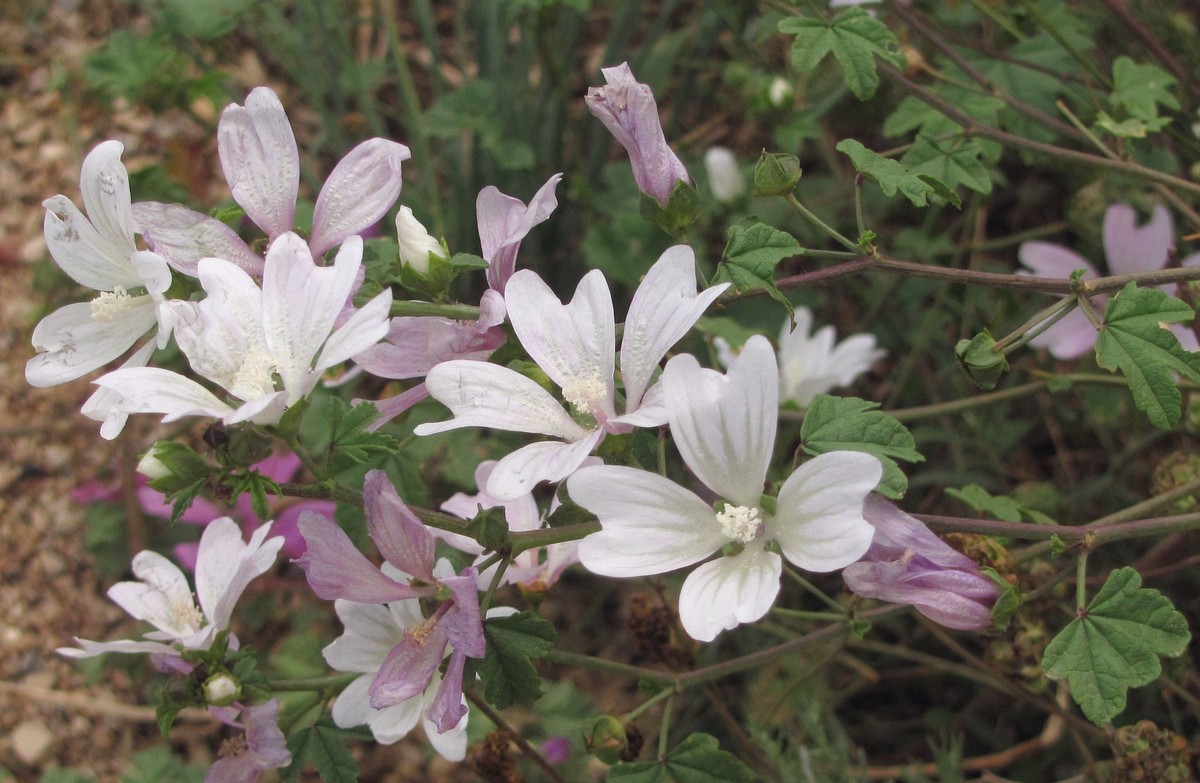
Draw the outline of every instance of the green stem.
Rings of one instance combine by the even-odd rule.
[[[523,754],[546,773],[554,783],[566,783],[555,768],[547,761],[543,755],[526,740],[489,704],[472,690],[464,687],[464,696],[494,724],[505,732]]]
[[[409,316],[433,316],[456,320],[478,320],[480,316],[480,310],[478,306],[462,304],[447,304],[428,302],[404,300],[400,301],[393,301],[389,312],[392,317]]]
[[[1076,594],[1077,612],[1082,614],[1086,607],[1086,568],[1089,550],[1086,545],[1078,557],[1076,564]]]
[[[1021,539],[1048,540],[1056,537],[1064,541],[1081,541],[1092,547],[1111,542],[1140,537],[1167,535],[1174,533],[1200,529],[1200,511],[1186,514],[1138,519],[1105,525],[1098,521],[1086,526],[1069,526],[976,519],[920,514],[915,516],[937,532],[961,532]]]
[[[788,202],[808,220],[853,253],[861,253],[862,249],[858,244],[847,238],[835,229],[827,224],[804,206],[793,193],[789,193],[785,197]]]
[[[668,691],[669,696],[664,707],[662,719],[660,725],[660,730],[658,742],[658,758],[661,760],[665,758],[667,753],[669,742],[669,732],[673,706],[675,701],[674,696],[674,691]]]
[[[361,493],[330,480],[327,480],[318,484],[310,484],[286,482],[279,485],[281,493],[285,496],[306,499],[323,499],[360,507],[364,504]]]
[[[846,617],[845,613],[841,613],[810,611],[789,609],[776,606],[771,609],[772,612],[782,617],[801,620],[816,620],[826,622],[844,622]]]
[[[298,438],[294,433],[283,438],[289,449],[300,459],[301,463],[314,479],[318,481],[322,481],[327,478],[326,474],[316,463],[299,442]]]
[[[786,575],[808,592],[812,594],[832,608],[840,617],[844,618],[847,614],[846,609],[825,593],[803,577],[795,570],[795,569],[785,566],[785,570]]]
[[[1029,395],[1045,389],[1048,385],[1046,381],[1037,381],[998,391],[985,393],[962,399],[927,405],[886,411],[887,415],[901,422],[909,422],[967,410]]]
[[[626,726],[633,721],[647,710],[659,702],[676,694],[676,691],[672,688],[665,688],[656,694],[648,699],[621,718],[621,723]]]
[[[1078,301],[1077,297],[1069,297],[1058,301],[1038,312],[1010,334],[996,343],[992,350],[1003,350],[1006,354],[1028,343],[1063,318],[1076,306]]]
[[[268,681],[267,689],[272,692],[317,692],[327,690],[333,690],[339,692],[361,675],[352,671],[351,673],[342,673],[315,678],[285,679]]]
[[[480,608],[485,614],[491,606],[492,599],[495,592],[498,588],[505,572],[510,562],[508,558],[503,558],[496,569],[488,588],[480,602]],[[480,574],[486,569],[482,565],[478,570]]]

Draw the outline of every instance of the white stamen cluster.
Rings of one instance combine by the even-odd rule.
[[[105,323],[115,321],[130,311],[136,308],[144,297],[130,295],[123,286],[115,286],[112,292],[101,292],[91,303],[91,314],[94,321]]]
[[[242,399],[256,399],[276,391],[273,375],[275,368],[274,357],[262,350],[255,347],[247,351],[230,384],[223,384],[235,395]]]
[[[594,403],[604,399],[608,393],[607,385],[598,378],[585,376],[573,379],[562,389],[564,400],[578,413],[591,414]]]
[[[722,532],[730,539],[742,544],[747,544],[755,538],[763,522],[759,517],[759,509],[755,507],[737,506],[726,504],[724,511],[717,513],[716,517],[721,526]]]

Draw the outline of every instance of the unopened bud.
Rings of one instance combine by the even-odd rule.
[[[775,78],[768,87],[768,99],[773,107],[778,108],[783,108],[794,98],[794,89],[791,83],[781,76]]]
[[[753,178],[753,193],[757,196],[789,195],[795,188],[802,175],[802,170],[797,156],[788,154],[763,152],[755,166]]]
[[[738,167],[737,160],[733,152],[726,147],[716,146],[705,151],[704,164],[713,196],[720,202],[733,202],[745,193],[746,183]]]
[[[137,466],[137,471],[148,479],[152,480],[166,477],[171,475],[171,470],[160,460],[158,455],[160,450],[159,445],[156,444],[142,456]]]
[[[226,672],[220,672],[208,678],[203,685],[205,701],[209,706],[229,706],[241,696],[241,687],[239,681]]]
[[[396,217],[396,236],[401,262],[412,267],[416,271],[425,275],[429,269],[431,253],[441,255],[445,252],[440,242],[430,234],[414,216],[410,208],[402,205]]]
[[[605,715],[596,720],[586,738],[586,746],[589,752],[601,761],[607,764],[615,764],[621,760],[628,743],[625,727],[621,723],[615,716]]]

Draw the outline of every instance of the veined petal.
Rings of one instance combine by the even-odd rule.
[[[121,433],[129,415],[120,409],[121,396],[111,389],[99,388],[84,402],[80,413],[91,419],[102,422],[100,433],[104,439],[111,440]],[[120,368],[144,367],[155,350],[155,342],[148,341],[124,361]]]
[[[90,221],[104,240],[111,245],[117,257],[127,257],[135,251],[131,214],[131,200],[128,173],[121,160],[124,147],[119,141],[109,140],[98,145],[85,157],[81,172],[81,195]]]
[[[877,458],[863,452],[837,451],[820,455],[804,463],[786,480],[779,493],[776,516],[767,521],[766,536],[777,540],[787,560],[806,570],[824,572],[839,569],[859,559],[869,548],[875,530],[863,516],[864,501],[882,476],[882,466]]]
[[[621,371],[625,387],[626,411],[633,411],[638,408],[652,376],[666,352],[688,332],[707,308],[730,284],[724,283],[697,293],[694,252],[687,245],[677,245],[667,249],[648,272],[635,293],[627,315],[621,346]]]
[[[379,137],[360,143],[342,158],[326,180],[315,203],[312,234],[309,244],[314,256],[319,257],[328,249],[339,244],[352,235],[358,234],[377,222],[392,206],[401,192],[401,163],[411,158],[409,147]]]
[[[200,629],[202,617],[193,600],[191,588],[179,567],[161,555],[147,550],[137,553],[132,562],[133,573],[140,581],[119,582],[109,589],[108,596],[131,616],[148,622],[175,639],[184,639]]]
[[[437,688],[435,697],[424,715],[435,727],[435,732],[431,736],[448,732],[455,728],[466,716],[468,711],[463,692],[463,680],[466,656],[461,650],[455,650],[450,657],[445,674]]]
[[[142,235],[151,249],[163,256],[171,267],[185,274],[196,276],[199,259],[209,257],[220,258],[230,261],[251,275],[262,276],[264,260],[257,254],[225,223],[179,205],[154,202],[140,202],[132,206],[133,225],[136,232]]]
[[[234,410],[197,383],[176,373],[161,368],[143,367],[132,367],[107,373],[95,381],[96,385],[119,394],[121,398],[116,407],[126,413],[164,413],[163,421],[167,422],[191,415],[201,415],[221,418]]]
[[[375,421],[368,427],[368,431],[375,431],[396,417],[430,396],[425,383],[421,383],[393,397],[372,401],[377,407],[379,414]],[[355,400],[354,405],[361,401]]]
[[[405,629],[403,639],[391,651],[381,665],[370,686],[370,704],[373,709],[382,709],[411,698],[423,692],[434,675],[444,655],[448,642],[445,630],[439,624],[428,628]]]
[[[217,258],[204,258],[198,264],[197,275],[208,296],[199,303],[173,302],[165,305],[173,310],[176,340],[195,372],[218,384],[241,400],[252,400],[274,390],[273,363],[268,355],[263,322],[264,317],[263,294],[249,274],[231,262]]]
[[[529,270],[521,270],[513,275],[506,288],[505,301],[514,331],[532,358],[567,395],[580,394],[572,388],[581,384],[590,385],[586,392],[596,398],[602,388],[606,397],[593,401],[606,407],[606,418],[616,415],[612,409],[615,329],[613,307],[610,293],[602,272],[594,269],[582,278],[571,302],[564,306],[537,274]]]
[[[333,717],[336,725],[346,728],[366,723],[369,727],[377,742],[384,744],[393,744],[408,734],[420,722],[422,707],[421,700],[415,698],[403,701],[382,710],[371,709],[369,705],[369,688],[373,676],[364,676],[357,679],[338,696],[333,709]]]
[[[132,297],[124,310],[114,317],[97,320],[94,316],[96,310],[91,302],[70,304],[60,308],[41,320],[33,332],[32,343],[38,354],[27,362],[25,373],[27,382],[36,387],[52,386],[76,379],[118,358],[156,324],[155,305],[149,296]]]
[[[1170,212],[1163,205],[1155,205],[1151,219],[1143,226],[1137,226],[1138,215],[1133,208],[1125,204],[1112,204],[1106,211],[1103,224],[1103,241],[1109,272],[1114,275],[1122,275],[1159,270],[1166,267],[1171,246],[1174,241],[1174,230]]]
[[[488,480],[487,492],[501,501],[509,501],[530,493],[540,481],[557,482],[572,474],[584,461],[605,435],[604,430],[595,430],[576,442],[545,441],[524,446],[499,460]]]
[[[766,338],[757,335],[750,338],[725,375],[701,367],[693,356],[677,355],[667,364],[662,379],[672,435],[686,464],[710,489],[736,504],[751,507],[758,505],[772,454],[777,426],[779,381],[774,352]]]
[[[245,107],[233,103],[224,110],[218,125],[218,151],[224,173],[234,198],[250,218],[273,240],[294,227],[294,213],[299,183],[299,156],[294,136],[283,107],[275,93],[266,87],[257,87],[247,96]]]
[[[332,267],[316,267],[306,243],[298,235],[288,232],[273,242],[267,254],[263,283],[264,322],[267,346],[274,357],[285,389],[289,391],[289,405],[302,396],[317,353],[328,338],[335,322],[351,292],[361,262],[362,238],[352,237],[342,244]]]
[[[393,604],[406,602],[394,602],[388,605],[364,604],[338,599],[334,604],[335,610],[345,629],[344,633],[323,649],[322,654],[328,664],[336,670],[350,672],[374,673],[391,650],[403,637],[403,629],[408,625],[398,625],[390,608]]]
[[[122,243],[101,234],[66,196],[57,195],[42,202],[47,211],[44,222],[44,236],[49,251],[56,262],[65,273],[81,285],[100,291],[111,291],[117,286],[133,288],[141,284],[128,260],[134,249],[131,234],[128,249]]]
[[[307,545],[306,552],[295,562],[305,570],[309,585],[319,597],[326,600],[340,598],[359,603],[378,604],[420,597],[425,594],[408,585],[400,583],[384,574],[367,560],[336,523],[323,515],[313,512],[304,512],[297,523]]]
[[[731,629],[740,624],[757,621],[768,612],[779,592],[782,563],[780,556],[752,543],[742,552],[734,556],[717,558],[696,568],[686,579],[681,590],[679,601],[680,620],[688,634],[698,641],[710,642],[723,630]]]
[[[414,430],[417,435],[426,435],[462,427],[477,426],[534,434],[540,434],[576,441],[588,436],[589,432],[574,421],[558,401],[534,381],[508,368],[480,361],[453,360],[438,365],[429,372],[425,383],[430,395],[448,407],[455,416],[451,421],[421,424]]]
[[[373,470],[367,474],[364,487],[364,502],[369,533],[383,557],[400,571],[429,583],[434,583],[433,567],[436,541],[429,531],[400,498],[391,481],[382,470]]]
[[[62,647],[55,649],[57,653],[66,657],[80,659],[110,653],[141,654],[143,653],[158,654],[171,656],[178,655],[178,651],[174,648],[161,642],[125,640],[117,640],[109,642],[96,642],[75,637],[75,641],[79,644],[79,648]]]
[[[484,658],[486,646],[477,586],[477,570],[473,567],[467,567],[459,576],[445,577],[440,580],[442,585],[450,589],[455,606],[442,619],[441,625],[445,628],[449,640],[457,652],[472,658]]]
[[[318,358],[314,371],[318,373],[339,364],[368,349],[387,336],[389,327],[388,317],[392,300],[391,290],[384,290],[360,308],[329,336]]]
[[[568,490],[572,500],[598,516],[602,529],[580,541],[579,560],[589,571],[608,576],[642,576],[663,573],[698,562],[720,549],[729,540],[723,533],[712,508],[693,493],[656,474],[623,466],[593,466],[580,469],[568,479]]]
[[[461,717],[453,727],[443,731],[428,716],[434,709],[434,701],[443,695],[441,679],[436,673],[422,699],[423,703],[426,707],[422,724],[427,739],[436,751],[447,761],[458,762],[465,758],[468,744],[467,728],[469,714],[460,687],[458,688],[461,710]]]
[[[243,542],[240,526],[229,517],[221,517],[208,524],[200,538],[195,577],[197,598],[210,624],[221,629],[227,628],[235,605],[250,581],[271,568],[285,539],[280,536],[267,539],[272,525],[268,523],[256,529],[248,543]]]
[[[515,270],[515,259],[522,240],[534,226],[547,220],[557,206],[555,190],[562,177],[561,173],[552,176],[536,193],[527,206],[518,199],[505,195],[493,186],[486,187],[478,194],[476,206],[478,230],[483,256],[489,263],[486,274],[490,289],[504,294],[507,282]]]

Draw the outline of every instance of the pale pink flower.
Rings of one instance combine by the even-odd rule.
[[[865,503],[863,514],[876,531],[871,546],[859,561],[844,567],[842,574],[848,588],[859,596],[895,603],[911,604],[922,614],[944,626],[962,630],[981,630],[992,626],[991,609],[1000,593],[997,585],[982,573],[973,560],[949,546],[920,522],[878,495],[872,494]]]
[[[240,712],[241,724],[233,724],[244,729],[244,741],[222,749],[223,755],[209,768],[204,783],[255,783],[265,771],[290,765],[292,757],[286,746],[286,739],[278,726],[279,703],[276,698],[261,704],[242,708]]]
[[[725,375],[700,367],[695,358],[684,354],[671,359],[663,374],[664,395],[673,439],[690,471],[725,503],[720,511],[696,494],[655,473],[622,466],[583,467],[568,479],[571,499],[597,516],[603,529],[580,542],[581,564],[598,574],[625,577],[656,575],[695,564],[719,553],[686,576],[679,600],[680,619],[689,636],[709,642],[720,632],[762,618],[772,606],[779,591],[783,557],[805,570],[824,572],[836,570],[858,560],[869,547],[874,530],[863,517],[863,502],[883,474],[878,459],[863,452],[835,451],[805,461],[782,485],[773,512],[764,507],[762,496],[777,429],[779,379],[773,351],[765,337],[753,336]]]
[[[1108,271],[1112,276],[1155,271],[1166,267],[1174,238],[1174,230],[1170,212],[1163,206],[1156,204],[1150,222],[1138,227],[1136,210],[1125,204],[1113,204],[1106,211],[1103,224],[1103,242]],[[1084,269],[1083,279],[1093,279],[1101,276],[1095,266],[1065,246],[1041,241],[1029,241],[1021,244],[1018,251],[1019,260],[1032,274],[1044,277],[1068,278],[1077,270]],[[1034,346],[1047,348],[1054,357],[1060,359],[1074,359],[1092,350],[1098,332],[1081,309],[1077,308],[1029,342]],[[1180,340],[1185,350],[1195,351],[1198,344],[1190,325],[1173,324],[1170,328]],[[1106,295],[1091,298],[1093,305],[1102,315],[1108,299]],[[1182,261],[1183,266],[1200,266],[1200,254],[1193,254]],[[1175,286],[1160,286],[1170,295]]]
[[[563,175],[555,173],[537,192],[527,205],[517,199],[502,193],[492,185],[480,191],[476,203],[477,221],[483,257],[488,263],[487,280],[491,289],[504,295],[507,281],[515,272],[515,261],[521,242],[532,228],[548,219],[557,206],[555,190]]]
[[[666,351],[685,335],[702,313],[729,285],[725,283],[697,292],[693,251],[684,245],[665,251],[636,290],[627,318],[620,350],[625,410],[618,414],[614,373],[615,315],[607,283],[599,270],[592,270],[580,281],[572,301],[564,305],[534,272],[522,269],[509,280],[505,297],[512,326],[526,351],[560,389],[570,411],[533,380],[511,369],[483,362],[458,360],[442,363],[430,371],[425,382],[432,396],[450,408],[455,417],[446,422],[421,424],[415,431],[420,436],[462,427],[477,426],[549,436],[558,439],[527,445],[500,460],[488,480],[487,493],[502,501],[528,494],[539,481],[559,481],[577,469],[605,435],[627,432],[635,426],[659,426],[667,420],[658,384],[650,381]]]

